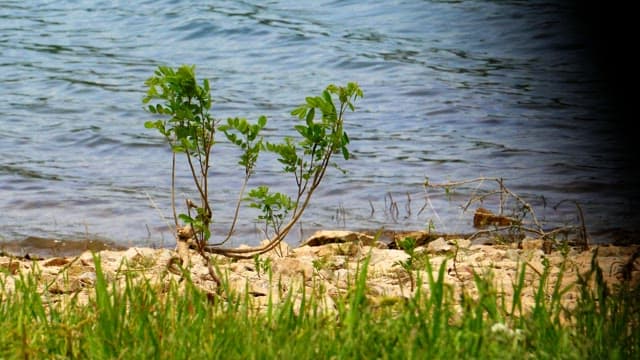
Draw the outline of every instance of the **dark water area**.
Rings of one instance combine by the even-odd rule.
[[[338,163],[347,173],[332,171],[316,195],[290,243],[314,229],[424,229],[431,222],[439,232],[470,233],[473,209],[463,213],[461,206],[479,190],[477,185],[459,189],[453,197],[422,187],[427,177],[432,184],[481,177],[502,177],[509,188],[531,204],[546,228],[578,223],[575,202],[579,203],[594,241],[611,242],[611,234],[638,230],[638,181],[631,113],[633,98],[626,83],[635,85],[627,17],[577,2],[519,1],[408,1],[384,2],[283,0],[266,2],[141,1],[132,3],[93,1],[0,1],[0,242],[16,246],[30,239],[47,239],[59,242],[88,239],[121,245],[172,246],[170,192],[171,156],[162,138],[142,125],[153,117],[143,111],[144,82],[159,65],[196,64],[198,78],[210,78],[216,118],[268,116],[267,138],[273,140],[289,134],[296,120],[288,113],[308,96],[319,94],[328,83],[358,82],[365,94],[347,118],[353,160]],[[215,237],[227,230],[241,179],[236,152],[219,136],[212,173]],[[251,185],[266,185],[281,191],[293,191],[293,183],[283,179],[274,160],[266,156]],[[245,208],[234,243],[256,244],[262,237],[254,213]],[[179,169],[177,199],[194,196],[185,167]],[[489,180],[480,189],[492,189]]]

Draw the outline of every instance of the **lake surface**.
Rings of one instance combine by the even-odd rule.
[[[596,61],[592,61],[588,36],[583,34],[571,6],[539,1],[394,1],[390,2],[328,1],[209,1],[125,1],[1,1],[0,13],[0,241],[8,243],[37,238],[64,240],[100,239],[122,245],[172,246],[170,192],[171,156],[162,138],[142,125],[153,117],[143,110],[144,82],[159,65],[196,64],[198,77],[212,80],[215,116],[220,119],[239,116],[254,120],[264,113],[269,119],[266,135],[271,140],[290,134],[295,121],[288,113],[307,96],[319,94],[329,83],[358,82],[365,94],[347,118],[353,160],[338,162],[348,172],[331,171],[301,222],[303,233],[316,229],[423,229],[431,222],[439,232],[470,232],[474,206],[464,213],[461,208],[477,189],[477,183],[448,198],[440,191],[423,189],[426,177],[432,184],[481,177],[501,177],[510,189],[531,203],[546,227],[577,223],[576,201],[582,206],[590,233],[605,242],[608,232],[637,225],[637,179],[625,175],[630,160],[614,121],[614,109]],[[241,179],[236,153],[219,137],[211,173],[216,237],[227,229]],[[251,185],[266,185],[285,191],[294,189],[278,172],[276,162],[266,157]],[[251,212],[244,213],[235,242],[254,244],[262,238]],[[179,201],[193,195],[186,170],[181,168],[177,193]],[[298,229],[287,241],[295,244],[301,236]],[[486,180],[480,189],[495,189],[494,183]],[[494,202],[483,203],[496,211]]]

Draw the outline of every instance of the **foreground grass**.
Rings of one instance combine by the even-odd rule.
[[[363,263],[353,287],[348,294],[336,301],[337,309],[332,312],[321,311],[322,307],[311,295],[301,302],[289,298],[282,304],[269,306],[266,311],[256,312],[248,295],[214,298],[198,289],[187,279],[181,283],[169,282],[163,288],[128,278],[123,289],[117,291],[106,279],[96,258],[96,280],[94,294],[87,305],[81,305],[72,298],[63,304],[51,304],[50,299],[37,290],[36,274],[21,276],[11,292],[0,279],[0,358],[168,359],[222,358],[226,359],[281,358],[309,359],[328,358],[488,358],[565,358],[569,359],[602,358],[637,358],[640,353],[640,314],[638,301],[639,289],[623,284],[615,289],[608,288],[602,279],[601,270],[595,265],[579,282],[580,295],[575,308],[568,310],[561,305],[560,298],[566,290],[547,283],[548,269],[541,277],[534,308],[523,312],[518,297],[523,285],[523,270],[514,283],[515,297],[507,303],[500,298],[489,277],[476,276],[475,281],[479,295],[473,298],[466,296],[454,303],[450,290],[444,282],[445,264],[438,269],[427,269],[432,278],[423,279],[429,286],[429,293],[420,293],[406,301],[369,301],[366,296],[367,260]]]

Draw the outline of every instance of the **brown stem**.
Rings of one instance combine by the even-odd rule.
[[[176,229],[179,227],[178,220],[175,203],[175,185],[176,163],[176,153],[172,152],[173,156],[172,157],[172,169],[171,190],[171,203],[174,221],[175,223]]]
[[[247,173],[244,180],[237,200],[233,218],[232,223],[225,239],[219,243],[211,244],[211,246],[220,246],[225,244],[232,236],[236,226],[239,215],[239,211],[245,190],[249,180],[249,176]]]

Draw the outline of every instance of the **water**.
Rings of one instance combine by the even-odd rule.
[[[39,238],[62,240],[100,239],[122,245],[171,246],[170,155],[162,139],[142,126],[151,117],[142,109],[143,83],[158,65],[196,64],[198,77],[212,80],[215,117],[241,116],[253,120],[264,113],[269,119],[267,135],[271,140],[288,133],[294,121],[287,113],[309,95],[318,94],[328,83],[358,82],[366,94],[347,119],[354,161],[339,163],[348,173],[331,172],[302,221],[303,231],[325,228],[373,229],[377,228],[420,229],[432,221],[438,231],[470,232],[472,211],[461,212],[460,207],[472,194],[473,188],[460,191],[452,200],[431,189],[427,208],[422,184],[480,177],[503,177],[508,187],[535,206],[538,215],[549,227],[576,222],[575,200],[581,204],[591,233],[600,234],[635,224],[636,180],[624,176],[629,160],[612,119],[612,106],[596,63],[590,59],[589,39],[582,35],[572,7],[554,3],[467,1],[398,1],[390,2],[328,1],[212,2],[155,0],[140,2],[80,1],[1,1],[0,11],[0,241],[11,243]],[[222,142],[216,150],[212,181],[214,210],[220,235],[227,228],[240,180],[234,152]],[[291,191],[270,162],[261,167],[253,182]],[[255,244],[261,237],[249,215],[241,220],[236,243]],[[192,195],[184,167],[179,180],[178,199]],[[287,241],[295,243],[300,237],[294,234]],[[389,210],[395,202],[399,212]],[[552,205],[567,200],[555,210]]]

